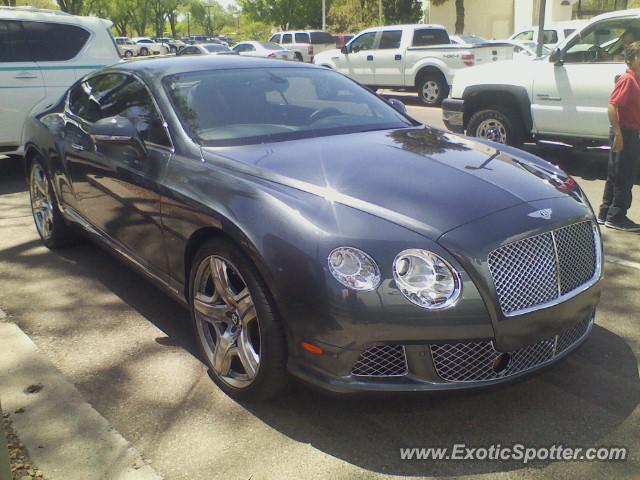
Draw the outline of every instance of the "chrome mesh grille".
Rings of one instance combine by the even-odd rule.
[[[596,268],[596,248],[593,228],[590,222],[584,222],[562,228],[554,232],[558,254],[560,278],[560,290],[562,295],[566,294],[588,281],[594,276]]]
[[[361,354],[352,369],[352,375],[361,376],[378,377],[399,376],[406,375],[408,370],[407,365],[405,350],[403,345],[382,345],[369,348]]]
[[[501,353],[495,350],[492,340],[429,345],[436,373],[445,381],[456,382],[487,381],[511,376],[532,369],[550,361],[555,357],[577,343],[589,332],[593,320],[585,320],[565,330],[556,336],[521,348],[512,352],[511,360],[507,368],[499,373],[493,370],[493,361]]]
[[[556,300],[588,282],[596,275],[598,259],[598,247],[596,243],[595,232],[591,222],[585,221],[511,243],[497,249],[488,255],[488,265],[493,278],[501,309],[505,315],[514,315],[521,311]]]

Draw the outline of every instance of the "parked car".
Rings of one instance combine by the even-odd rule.
[[[111,21],[96,18],[73,16],[62,12],[24,7],[0,7],[0,86],[0,154],[19,153],[24,122],[27,116],[52,104],[79,78],[92,71],[120,61],[120,56],[109,31]]]
[[[475,35],[450,35],[450,42],[454,44],[467,45],[487,43],[487,40],[479,36]]]
[[[591,329],[600,293],[602,258],[600,235],[591,206],[575,181],[560,169],[526,152],[425,127],[406,115],[402,103],[382,99],[337,72],[307,64],[233,56],[171,58],[122,63],[81,79],[54,107],[30,119],[25,130],[27,171],[35,226],[44,244],[53,249],[71,244],[77,226],[189,307],[198,345],[216,383],[231,397],[255,401],[283,393],[291,375],[326,389],[341,392],[442,390],[481,387],[515,379],[563,358],[585,341]]]
[[[193,35],[187,38],[189,38],[188,44],[207,43],[209,43],[209,39],[210,38],[205,35]]]
[[[626,66],[622,59],[623,43],[621,38],[627,29],[640,30],[640,9],[630,9],[608,13],[595,17],[584,27],[560,44],[549,56],[529,62],[502,62],[461,71],[456,74],[450,98],[443,102],[443,119],[446,126],[453,131],[514,145],[529,141],[548,140],[576,145],[608,145],[609,125],[607,110],[608,100],[617,76],[625,72]]]
[[[186,45],[184,42],[178,39],[174,39],[169,37],[156,37],[152,39],[157,43],[165,45],[169,48],[169,53],[176,53],[182,48]]]
[[[323,51],[335,48],[335,41],[329,33],[322,31],[286,31],[273,34],[269,41],[281,45],[286,49],[293,51],[297,60],[307,62],[313,62],[314,56]]]
[[[129,58],[140,55],[140,50],[143,46],[136,43],[127,37],[115,37],[114,39],[118,48],[119,53],[123,57]]]
[[[489,47],[482,45],[451,45],[447,29],[438,25],[398,25],[371,28],[361,32],[344,47],[340,50],[328,50],[315,56],[314,63],[334,69],[345,74],[364,85],[376,88],[408,88],[417,90],[420,100],[428,106],[438,106],[447,95],[454,73],[458,70],[474,65],[512,58],[513,48],[509,46],[493,45]]]
[[[152,39],[148,37],[136,37],[131,39],[137,44],[140,45],[140,50],[139,54],[142,56],[153,55],[164,55],[170,52],[169,46],[156,42]]]
[[[187,46],[180,50],[176,55],[179,56],[197,55],[201,55],[234,54],[236,53],[224,45],[215,43],[209,44],[196,44]]]
[[[247,41],[242,41],[235,45],[232,50],[240,55],[270,58],[275,58],[283,60],[297,60],[294,52],[283,48],[281,45],[269,42]]]
[[[558,22],[545,25],[543,40],[544,44],[553,47],[562,42],[572,34],[575,30],[584,28],[583,27],[589,22],[585,20],[571,20],[573,21]],[[537,26],[524,29],[513,34],[509,39],[520,42],[525,41],[532,41],[537,42],[539,28]]]
[[[533,41],[523,41],[501,40],[496,42],[490,41],[486,42],[486,45],[491,45],[498,42],[501,45],[510,45],[513,49],[513,60],[532,60],[537,58],[537,43]],[[542,50],[542,56],[547,56],[552,52],[552,48],[546,45],[543,45]]]

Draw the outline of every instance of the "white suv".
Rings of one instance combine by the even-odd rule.
[[[314,56],[323,51],[335,48],[335,41],[332,35],[326,32],[320,31],[285,31],[274,34],[270,39],[270,42],[282,45],[287,50],[293,51],[297,61],[313,62]]]
[[[96,69],[119,62],[120,57],[109,30],[113,22],[96,18],[74,16],[60,12],[23,7],[0,7],[0,126],[0,154],[16,153],[19,149],[24,122],[28,115],[44,109],[55,103],[76,80]]]

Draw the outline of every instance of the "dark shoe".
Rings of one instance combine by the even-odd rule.
[[[605,224],[608,212],[608,208],[602,207],[601,206],[597,215],[597,222],[600,226]]]
[[[599,214],[596,219],[598,224],[600,225],[604,225],[606,222],[606,217],[601,217]]]
[[[605,226],[613,229],[631,232],[640,232],[640,225],[632,221],[628,217],[624,216],[621,220],[608,220],[605,222]]]

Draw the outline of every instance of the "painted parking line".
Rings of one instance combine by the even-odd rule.
[[[606,256],[605,257],[605,261],[608,262],[640,270],[640,263],[623,259],[618,257],[608,255]]]

